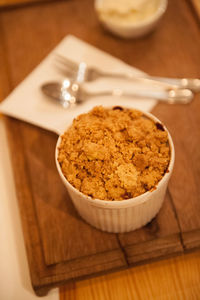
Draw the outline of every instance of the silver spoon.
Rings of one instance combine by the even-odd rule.
[[[134,97],[155,99],[172,104],[178,103],[182,104],[186,104],[192,101],[193,97],[192,91],[185,89],[178,89],[180,88],[175,89],[149,90],[143,90],[139,89],[132,92],[129,92],[122,89],[114,89],[98,92],[89,92],[84,89],[81,84],[69,79],[66,79],[62,82],[50,82],[44,83],[41,87],[42,92],[46,95],[60,102],[63,107],[67,108],[71,104],[77,104],[86,100],[91,97],[100,96],[109,96],[107,95],[116,96],[121,96]]]

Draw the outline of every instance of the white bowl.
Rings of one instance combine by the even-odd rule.
[[[105,16],[99,12],[99,4],[101,0],[95,0],[95,8],[99,19],[103,26],[107,29],[114,34],[123,38],[136,38],[145,35],[153,30],[159,22],[165,12],[167,8],[168,0],[160,0],[160,4],[158,8],[153,15],[150,16],[144,20],[136,22],[124,23],[116,22],[106,16]]]
[[[63,174],[59,163],[57,159],[58,155],[58,150],[61,140],[61,135],[58,139],[56,147],[55,156],[57,169],[59,174],[71,197],[73,203],[81,217],[93,226],[104,231],[117,233],[128,232],[141,227],[148,223],[159,211],[163,202],[167,187],[173,168],[175,156],[173,141],[168,131],[164,125],[163,127],[167,132],[171,152],[171,156],[168,170],[153,191],[149,191],[139,196],[127,200],[117,201],[110,201],[94,199],[82,193],[69,183]],[[156,122],[162,122],[150,113],[142,112],[148,117]]]

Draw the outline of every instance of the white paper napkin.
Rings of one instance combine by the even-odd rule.
[[[57,133],[62,132],[75,116],[91,108],[96,105],[125,105],[148,111],[150,111],[157,101],[148,99],[146,100],[133,98],[111,97],[94,97],[87,101],[83,104],[72,107],[68,109],[64,109],[59,104],[43,95],[40,89],[41,84],[47,81],[63,80],[63,75],[59,74],[58,70],[55,65],[56,53],[60,54],[77,62],[85,61],[89,65],[97,66],[100,69],[111,72],[130,72],[134,74],[145,75],[142,71],[131,67],[121,61],[86,43],[73,36],[69,35],[61,41],[59,45],[45,58],[21,84],[16,87],[13,91],[0,105],[0,111],[3,113],[28,122]],[[135,89],[139,83],[120,81],[109,79],[101,79],[94,82],[85,84],[85,88],[97,91],[103,89],[121,87],[130,91]]]

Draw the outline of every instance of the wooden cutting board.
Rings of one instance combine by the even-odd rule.
[[[38,295],[43,295],[51,288],[72,280],[76,280],[144,263],[193,250],[200,246],[200,172],[200,129],[200,99],[197,95],[194,101],[188,106],[159,104],[152,112],[165,123],[170,131],[175,144],[176,156],[175,166],[164,203],[157,217],[144,228],[125,234],[112,234],[99,231],[86,223],[78,216],[64,187],[57,173],[54,161],[54,152],[57,136],[49,132],[12,118],[6,118],[6,122],[18,197],[25,242],[33,288]],[[199,27],[191,12],[191,8],[186,1],[178,0],[171,0],[166,14],[161,25],[155,33],[143,39],[130,41],[126,41],[113,37],[102,30],[93,12],[92,1],[88,0],[81,1],[75,0],[64,2],[50,3],[40,6],[26,7],[16,10],[8,10],[0,14],[0,19],[3,26],[3,42],[4,48],[8,49],[2,62],[8,73],[8,80],[2,79],[11,89],[17,85],[44,56],[67,34],[71,33],[125,61],[154,75],[173,76],[184,76],[199,77],[200,53]],[[72,19],[71,12],[76,12]],[[22,40],[22,35],[27,37]],[[85,14],[83,18],[82,10]]]
[[[15,170],[15,179],[24,186],[18,191],[18,195],[29,261],[33,286],[38,295],[45,293],[50,288],[62,283],[67,280],[80,279],[90,275],[94,276],[107,271],[112,271],[132,265],[149,261],[183,252],[183,245],[180,238],[180,231],[170,194],[168,192],[163,206],[158,216],[149,224],[145,227],[130,233],[122,234],[112,234],[103,232],[94,228],[81,219],[77,213],[57,173],[54,161],[54,152],[57,136],[46,131],[13,119],[8,118],[7,123],[11,148],[16,150],[13,159]],[[41,141],[43,146],[41,155]],[[17,135],[19,139],[13,139]]]

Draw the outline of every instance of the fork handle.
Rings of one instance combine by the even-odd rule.
[[[139,82],[148,83],[169,88],[167,89],[180,88],[189,89],[194,92],[200,92],[200,79],[194,78],[175,78],[159,77],[147,75],[146,76],[134,75],[131,73],[114,73],[100,72],[100,76],[116,78],[123,78],[136,81]]]

